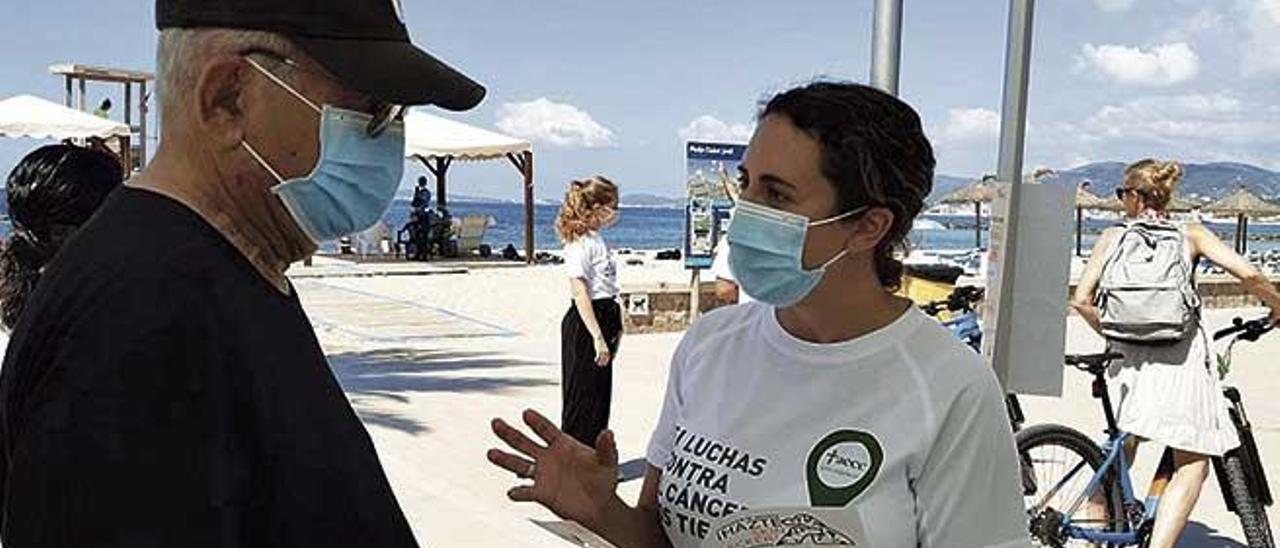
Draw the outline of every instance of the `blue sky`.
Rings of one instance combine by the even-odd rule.
[[[748,136],[757,102],[770,93],[821,75],[865,81],[869,70],[872,0],[810,0],[786,3],[758,0],[611,2],[570,1],[402,0],[413,39],[488,85],[491,94],[478,109],[453,118],[528,138],[535,143],[538,197],[557,198],[571,177],[603,172],[622,184],[624,191],[679,195],[684,172],[683,141],[688,137],[741,139]],[[1193,161],[1242,161],[1280,169],[1280,0],[1042,0],[1038,3],[1032,71],[1028,164],[1067,167],[1098,160],[1130,160],[1149,155]],[[1005,0],[906,0],[901,93],[921,112],[937,151],[941,173],[971,176],[994,170],[1007,12]],[[154,68],[153,2],[24,1],[9,9],[0,37],[0,98],[26,92],[60,102],[63,84],[46,70],[49,64],[66,61],[147,70]],[[452,192],[517,199],[518,174],[507,164],[455,164],[450,177]],[[5,172],[38,141],[0,139],[0,172]],[[91,103],[117,88],[90,88]],[[408,177],[426,172],[412,165]]]

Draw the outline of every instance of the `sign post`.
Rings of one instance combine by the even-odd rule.
[[[733,201],[728,192],[729,187],[736,184],[739,167],[747,146],[741,144],[689,141],[686,146],[686,164],[687,168],[684,248],[685,268],[691,271],[690,316],[691,323],[700,313],[700,300],[701,270],[712,267],[717,246],[727,232],[728,222],[733,205]]]
[[[1021,184],[1019,205],[1015,209],[1010,198],[1015,186],[1009,183],[997,183],[992,209],[990,245],[987,272],[987,299],[984,330],[987,334],[1002,333],[1003,337],[983,336],[983,353],[996,371],[1006,391],[1021,394],[1060,396],[1063,377],[1062,357],[1065,343],[1067,291],[1071,256],[1072,211],[1074,207],[1075,190],[1071,185],[1053,184]]]

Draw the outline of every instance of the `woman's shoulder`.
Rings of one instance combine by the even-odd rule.
[[[581,235],[569,242],[584,248],[588,248],[607,247],[604,239],[599,232],[592,231]]]
[[[1100,235],[1100,240],[1104,240],[1109,241],[1117,238],[1126,231],[1128,227],[1124,224],[1118,224],[1105,228]]]
[[[698,347],[719,344],[728,336],[738,333],[742,329],[750,325],[761,314],[773,308],[757,301],[733,305],[724,306],[711,311],[692,323],[682,339],[682,345],[689,347]]]

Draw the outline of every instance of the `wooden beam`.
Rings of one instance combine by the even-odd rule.
[[[444,209],[447,205],[447,173],[453,157],[445,156],[445,157],[435,157],[436,164],[433,170],[429,167],[436,179],[437,193],[436,197],[438,207]]]
[[[514,165],[517,170],[523,174],[524,170],[523,162],[522,158],[514,153],[508,153],[506,156],[509,161]]]
[[[155,79],[155,74],[146,72],[96,66],[69,64],[56,64],[49,67],[51,73],[70,77],[83,78],[100,82],[123,82],[127,81],[138,82],[150,81]]]
[[[982,230],[981,223],[981,202],[975,202],[975,249],[982,249],[982,241],[981,234]]]
[[[131,130],[133,129],[132,123],[132,85],[127,83],[123,85],[124,92],[123,113],[123,120],[126,125],[129,125]]]
[[[148,160],[147,156],[148,144],[147,140],[148,134],[148,114],[149,108],[147,104],[150,98],[147,89],[147,82],[143,81],[139,83],[139,103],[138,103],[140,127],[139,134],[139,166],[145,166]],[[125,108],[130,108],[127,104]]]
[[[534,217],[535,213],[534,202],[534,188],[533,155],[532,151],[523,151],[522,156],[521,169],[524,181],[525,225],[526,260],[527,264],[533,264],[535,251],[534,230]]]
[[[1083,215],[1083,208],[1077,206],[1076,211],[1076,256],[1080,257],[1082,253],[1082,237]]]

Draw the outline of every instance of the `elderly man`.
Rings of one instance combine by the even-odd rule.
[[[151,166],[114,194],[47,270],[16,329],[0,377],[2,544],[15,547],[130,546],[415,546],[415,540],[388,484],[368,435],[337,384],[284,272],[323,242],[356,232],[376,222],[392,200],[403,170],[402,105],[429,104],[456,110],[471,108],[485,95],[482,87],[410,44],[395,0],[157,0],[163,134]]]

